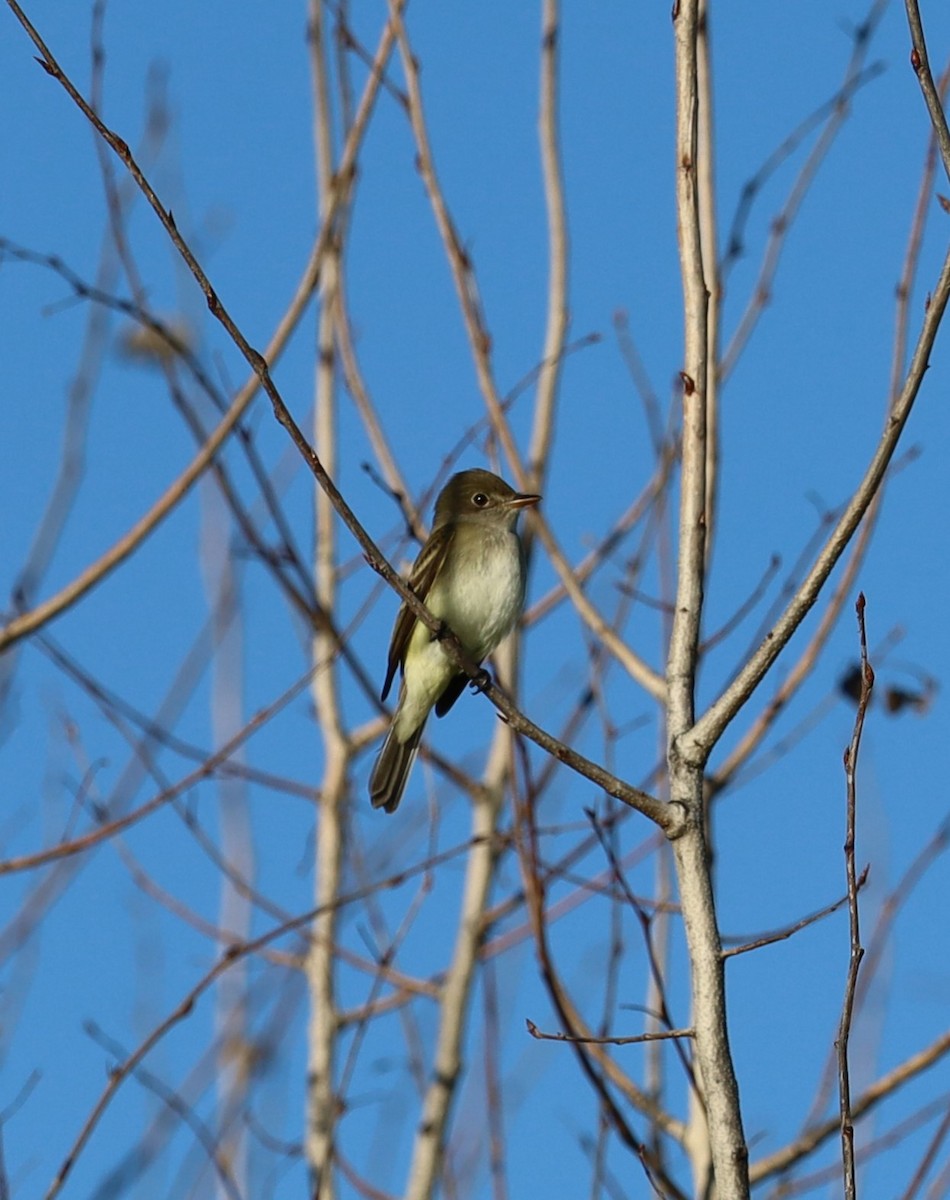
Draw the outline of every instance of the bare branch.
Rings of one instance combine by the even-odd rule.
[[[549,270],[547,327],[538,384],[534,426],[528,462],[530,487],[542,492],[554,433],[555,409],[568,327],[568,234],[558,122],[559,46],[561,36],[559,0],[543,0],[542,17],[539,134],[548,220],[548,254]]]
[[[377,68],[368,80],[359,111],[341,156],[331,205],[316,238],[297,290],[263,355],[252,348],[221,303],[202,268],[178,230],[172,214],[161,204],[124,140],[108,128],[64,72],[16,0],[6,1],[39,51],[44,69],[61,85],[79,109],[125,165],[153,209],[205,295],[209,307],[243,355],[255,374],[238,392],[227,413],[190,465],[128,533],[57,595],[0,627],[0,652],[65,611],[123,562],[182,500],[237,425],[261,386],[279,409],[284,409],[271,380],[268,364],[275,364],[316,288],[338,208],[348,194],[356,160],[382,79],[382,68],[392,48],[393,38],[389,24],[385,29],[377,55]]]
[[[891,410],[884,433],[862,479],[799,589],[767,636],[731,684],[697,721],[683,741],[682,752],[704,760],[734,717],[754,691],[802,621],[814,605],[828,577],[849,543],[879,489],[915,403],[950,294],[950,256],[948,252],[927,309],[904,385]]]
[[[703,794],[703,763],[683,742],[694,722],[695,686],[706,567],[707,392],[709,365],[709,310],[699,193],[699,175],[712,169],[698,163],[700,111],[698,44],[700,33],[700,0],[679,0],[674,7],[676,86],[676,191],[680,261],[684,306],[684,366],[681,373],[683,413],[681,486],[676,596],[667,663],[667,721],[671,799],[682,805],[690,820],[686,832],[672,842],[690,961],[693,1024],[695,1028],[695,1068],[702,1102],[692,1101],[688,1143],[695,1191],[701,1195],[714,1186],[720,1200],[741,1200],[748,1196],[748,1158],[726,1020],[724,972],[706,839]]]
[[[538,1040],[543,1040],[602,1045],[626,1045],[665,1040],[688,1039],[695,1037],[695,1031],[691,1029],[670,1030],[631,1036],[596,1036],[569,1034],[560,1032],[552,1033],[542,1031],[530,1020],[526,1018],[526,1026],[530,1035]]]
[[[862,686],[851,741],[845,752],[844,762],[847,782],[847,828],[844,848],[846,864],[850,933],[850,953],[848,974],[836,1046],[838,1059],[839,1091],[844,1188],[846,1200],[855,1200],[857,1193],[855,1168],[848,1051],[858,974],[864,951],[861,945],[858,900],[858,884],[855,865],[856,813],[856,773],[864,722],[874,682],[874,674],[868,660],[865,618],[865,598],[862,592],[856,602],[862,669]]]
[[[918,0],[905,0],[905,7],[912,40],[911,65],[917,75],[936,137],[945,171],[950,179],[950,132],[938,89],[936,85],[931,71],[928,52],[919,7]]]
[[[852,1119],[856,1121],[884,1099],[892,1095],[910,1081],[942,1060],[950,1053],[950,1032],[946,1032],[934,1040],[929,1046],[908,1058],[863,1091],[857,1099],[852,1099],[851,1108]],[[750,1169],[750,1177],[754,1185],[787,1169],[831,1137],[840,1132],[841,1126],[840,1114],[808,1127],[793,1143],[754,1163]]]
[[[757,938],[744,940],[743,944],[724,949],[723,958],[736,956],[787,940],[802,930],[832,914],[849,902],[849,897],[846,893],[841,899],[812,914],[784,928]],[[869,872],[866,866],[856,881],[856,888],[859,892],[866,884]]]

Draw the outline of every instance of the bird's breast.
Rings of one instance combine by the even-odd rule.
[[[445,621],[459,638],[467,653],[478,662],[489,655],[512,629],[521,611],[524,595],[524,579],[520,546],[516,534],[506,531],[480,537],[477,547],[467,546],[462,554],[455,554],[427,599],[431,611]]]

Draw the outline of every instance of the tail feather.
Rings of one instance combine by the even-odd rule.
[[[417,755],[425,722],[404,742],[400,742],[395,735],[395,721],[390,729],[377,758],[369,782],[369,792],[373,808],[382,808],[389,813],[394,812],[398,806]]]

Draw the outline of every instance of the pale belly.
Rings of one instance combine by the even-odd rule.
[[[468,656],[479,663],[489,655],[512,629],[522,609],[524,586],[519,544],[515,535],[505,532],[486,540],[482,553],[451,563],[448,573],[452,586],[436,584],[427,597],[427,605],[432,613],[443,620],[458,637]],[[418,622],[412,634],[408,657],[413,665],[402,683],[406,694],[401,704],[398,721],[405,736],[417,726],[458,671],[429,629]]]
[[[523,601],[523,579],[518,540],[513,533],[503,532],[486,539],[481,553],[452,563],[450,588],[436,587],[431,591],[427,602],[432,612],[443,619],[452,628],[471,657],[478,661],[490,654],[513,627],[520,613]]]

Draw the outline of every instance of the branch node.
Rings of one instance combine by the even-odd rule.
[[[673,842],[677,840],[690,830],[694,823],[693,818],[687,806],[681,801],[673,800],[668,803],[667,808],[668,812],[677,814],[675,818],[671,817],[663,827],[663,832],[669,842]]]

